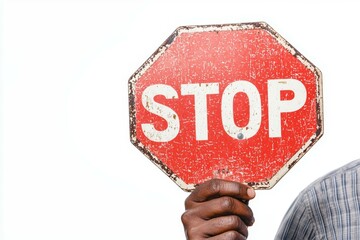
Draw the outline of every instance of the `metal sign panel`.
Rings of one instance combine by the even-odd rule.
[[[322,78],[319,70],[267,24],[263,22],[252,23],[179,27],[129,79],[130,137],[134,145],[185,191],[191,191],[198,184],[212,178],[219,178],[246,183],[257,189],[268,189],[273,187],[282,177],[318,140],[323,133]]]

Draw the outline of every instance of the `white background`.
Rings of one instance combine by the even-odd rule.
[[[325,135],[271,191],[258,191],[256,199],[250,203],[256,218],[256,223],[250,230],[249,239],[272,239],[285,212],[295,197],[306,185],[327,172],[348,162],[360,157],[359,71],[360,67],[359,6],[355,1],[256,1],[224,0],[220,1],[198,0],[169,1],[101,0],[25,1],[11,0],[3,1],[0,8],[1,74],[1,175],[0,201],[1,230],[0,239],[7,240],[34,239],[39,240],[78,239],[185,239],[180,219],[184,201],[188,194],[182,191],[129,142],[127,80],[178,26],[202,24],[235,23],[265,21],[276,30],[322,71],[324,88]]]

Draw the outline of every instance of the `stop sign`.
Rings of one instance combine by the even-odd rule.
[[[246,183],[257,189],[268,189],[273,187],[280,179],[315,143],[323,134],[322,85],[321,72],[266,23],[254,23],[179,27],[129,79],[130,135],[133,144],[185,191],[191,191],[196,185],[212,178],[219,178]]]

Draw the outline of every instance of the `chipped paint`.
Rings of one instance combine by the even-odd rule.
[[[176,29],[130,78],[128,83],[130,138],[133,145],[137,148],[183,190],[190,191],[202,182],[215,177],[244,182],[258,189],[270,189],[296,164],[323,135],[323,111],[322,78],[320,70],[316,67],[265,22],[252,23],[194,26],[183,26]],[[263,122],[270,121],[266,115],[266,91],[260,84],[266,87],[266,82],[257,80],[264,69],[276,75],[294,78],[300,75],[311,99],[307,99],[304,107],[294,113],[290,112],[285,116],[298,116],[284,119],[282,124],[288,127],[301,126],[310,122],[309,131],[292,129],[279,130],[290,133],[274,139],[266,135],[270,128]],[[257,125],[223,130],[220,126],[219,110],[215,110],[211,104],[219,103],[222,90],[232,82],[240,79],[252,81],[261,98],[261,111],[255,111],[247,116],[249,123],[252,116],[262,121]],[[262,36],[255,41],[243,42],[245,51],[255,42],[266,47],[263,53],[253,46],[254,52],[248,53],[249,63],[226,58],[221,59],[226,50],[213,48],[204,53],[200,49],[207,49],[205,44],[193,40],[204,34],[202,41],[227,41],[227,45],[213,45],[229,47],[232,43],[237,50],[241,43],[235,39],[217,39],[221,37],[231,37],[231,33],[235,34],[254,30]],[[204,91],[197,96],[206,96],[199,106],[212,110],[206,115],[209,121],[198,123],[198,129],[209,129],[208,133],[197,134],[192,126],[197,122],[189,106],[194,103],[181,93],[180,86],[196,82],[199,88],[204,87]],[[179,96],[173,96],[165,102],[171,105],[168,115],[161,115],[165,108],[161,106],[150,115],[148,110],[154,108],[155,99],[147,98],[145,106],[141,107],[141,95],[146,86],[153,83],[166,84],[175,90]],[[293,75],[273,71],[279,63],[275,60],[261,60],[263,56],[270,59],[272,54],[280,55],[285,57],[288,53],[300,62],[296,67]],[[149,137],[165,128],[164,119],[170,124],[171,119],[176,122],[166,130],[173,131],[178,127],[180,133],[166,142],[163,134],[154,141],[147,139],[141,129],[143,123],[149,121],[153,126],[156,132],[147,132]],[[235,63],[241,65],[244,72],[246,72],[245,65],[250,69],[247,79],[235,77],[230,82],[213,76],[236,76],[240,74],[232,71]],[[236,125],[247,124],[243,122],[239,123],[239,115],[236,121],[224,124]],[[300,65],[304,66],[307,71],[295,72]],[[279,84],[288,85],[286,80],[278,80]],[[309,121],[301,120],[310,116],[315,116]],[[252,99],[241,104],[254,104]],[[234,116],[222,116],[223,124],[227,117],[234,118]],[[215,89],[209,90],[214,83],[218,84]],[[199,44],[197,48],[190,47],[193,43]],[[248,59],[240,55],[233,56],[242,59]],[[269,46],[274,47],[274,51],[270,53]],[[299,146],[295,149],[288,145]],[[303,111],[302,118],[298,113]],[[236,97],[228,92],[228,96]],[[276,42],[284,51],[277,47]],[[258,72],[253,71],[258,66]],[[240,114],[238,109],[234,114]],[[267,163],[267,158],[273,159]],[[212,54],[217,57],[211,58]],[[199,135],[199,139],[194,138]]]

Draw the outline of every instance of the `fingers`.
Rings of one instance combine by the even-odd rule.
[[[190,208],[193,203],[202,202],[206,201],[210,199],[217,198],[223,196],[230,196],[242,200],[249,200],[255,198],[255,191],[250,187],[246,185],[236,182],[221,180],[217,179],[213,179],[198,186],[188,197],[185,202],[185,209]]]
[[[231,232],[226,232],[216,236],[215,236],[207,239],[212,240],[246,240],[247,238],[247,237],[242,235],[239,233],[235,231],[229,231]]]
[[[233,215],[231,216],[225,216],[213,219],[209,221],[209,225],[211,228],[210,227],[209,235],[213,236],[218,235],[224,232],[228,232],[235,231],[246,237],[248,236],[248,231],[247,227],[239,217]]]
[[[232,215],[234,216],[225,216],[209,220],[197,225],[193,225],[196,227],[189,227],[185,228],[186,230],[187,239],[213,239],[219,240],[224,239],[228,240],[235,239],[246,239],[248,235],[248,231],[247,226],[243,223],[239,217]]]
[[[222,216],[235,215],[239,217],[244,221],[246,225],[250,226],[254,223],[254,219],[252,211],[248,206],[241,201],[235,198],[226,196],[224,197],[218,198],[207,201],[197,205],[187,211],[186,214],[191,215],[191,218],[198,218],[204,220],[206,220]]]
[[[186,209],[181,218],[183,223],[186,235],[188,240],[202,239],[223,240],[229,240],[246,239],[248,235],[248,231],[247,227],[254,223],[254,219],[252,211],[246,203],[255,197],[255,193],[254,189],[246,185],[240,183],[217,179],[213,179],[199,185],[188,197],[185,201],[185,207]]]

